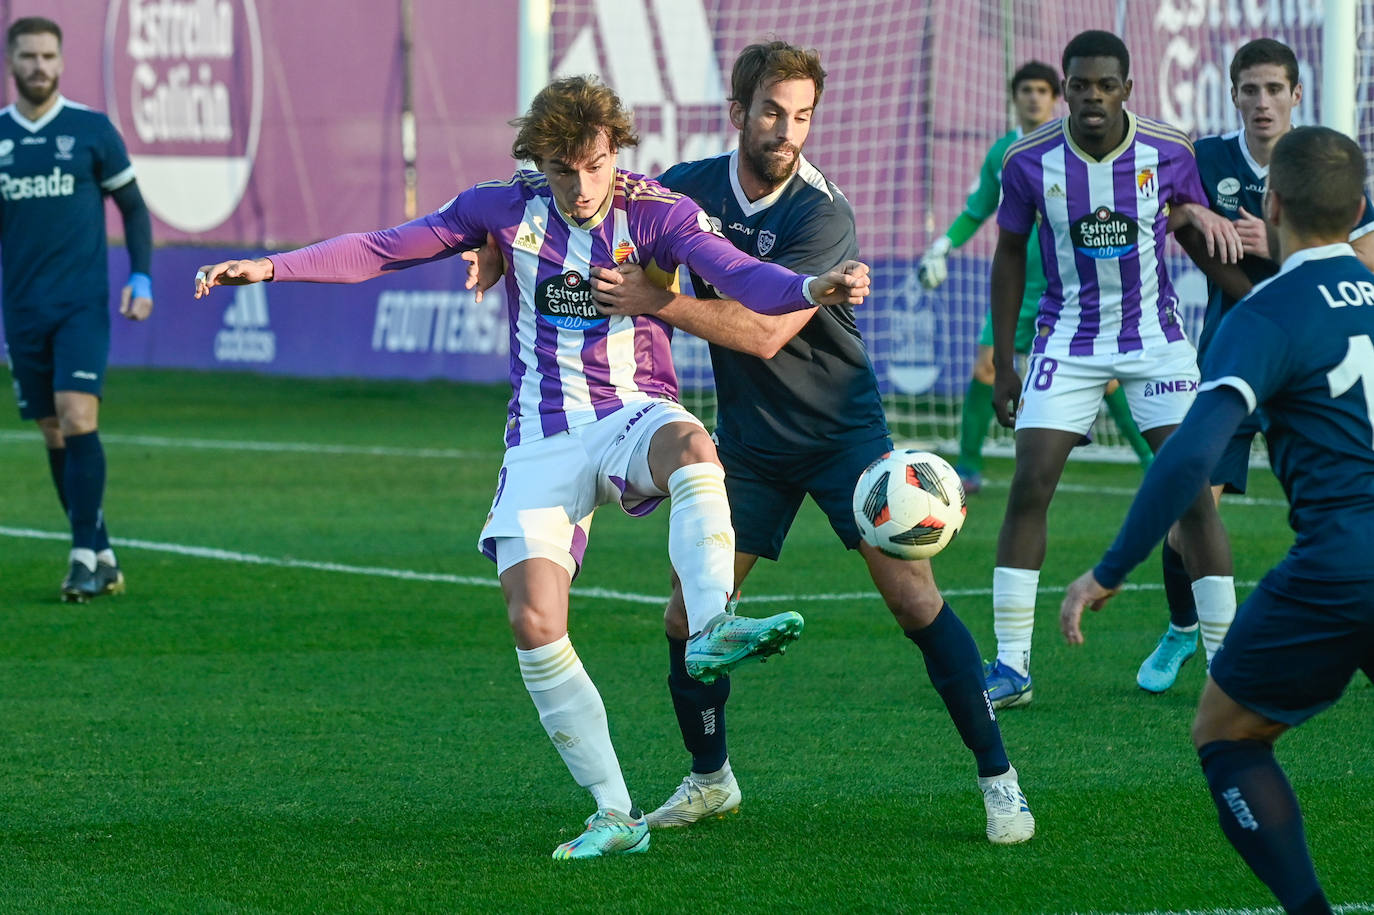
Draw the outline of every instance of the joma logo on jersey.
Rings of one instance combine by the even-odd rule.
[[[53,171],[46,175],[15,177],[5,173],[0,173],[0,197],[7,201],[14,201],[37,198],[70,196],[74,194],[75,186],[75,177],[55,166]]]
[[[1146,383],[1143,393],[1145,397],[1149,397],[1175,393],[1195,393],[1200,383],[1195,379],[1177,379],[1179,380],[1162,381]]]

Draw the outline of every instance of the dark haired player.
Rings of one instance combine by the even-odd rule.
[[[1008,844],[1030,840],[1036,827],[1015,771],[1008,762],[996,719],[984,693],[979,652],[967,628],[939,593],[928,561],[908,562],[887,557],[860,539],[851,511],[854,484],[864,467],[892,447],[872,365],[849,306],[829,306],[775,318],[757,315],[730,301],[706,302],[683,296],[666,305],[631,274],[598,274],[605,310],[613,315],[655,309],[658,317],[709,341],[719,404],[716,438],[736,527],[735,583],[741,583],[760,557],[777,560],[796,513],[808,494],[825,512],[846,549],[857,549],[897,623],[921,651],[931,680],[975,760],[990,842]],[[776,42],[747,46],[734,63],[729,115],[739,134],[739,151],[670,168],[660,179],[667,187],[692,197],[740,250],[800,271],[822,271],[857,255],[854,216],[846,197],[802,154],[826,75],[815,52]],[[664,615],[670,650],[669,688],[692,766],[675,794],[647,817],[653,826],[685,825],[736,809],[742,796],[727,756],[725,707],[731,686],[726,678],[706,685],[688,676],[683,664],[685,620],[680,592],[675,592]],[[715,291],[693,274],[696,294],[715,299]]]
[[[7,31],[7,58],[18,96],[0,115],[0,261],[3,265],[3,316],[7,347],[21,418],[35,420],[43,434],[54,484],[71,525],[72,547],[60,594],[68,602],[84,602],[98,595],[122,592],[125,586],[102,515],[107,463],[98,432],[98,415],[110,343],[110,324],[104,196],[112,196],[121,214],[132,272],[121,296],[120,313],[134,321],[146,319],[153,308],[150,271],[152,241],[151,222],[122,139],[105,115],[66,99],[57,91],[63,68],[61,28],[54,22],[37,16],[16,20]]]
[[[1018,124],[990,147],[963,210],[946,231],[925,251],[918,268],[919,279],[928,290],[938,288],[948,276],[947,255],[968,241],[988,218],[995,214],[1001,198],[1002,163],[1008,147],[1052,119],[1060,92],[1059,75],[1050,65],[1034,59],[1020,66],[1009,83],[1011,100]],[[959,455],[955,466],[967,493],[974,493],[982,489],[983,445],[995,414],[992,397],[994,376],[992,323],[989,309],[979,340],[974,368],[961,408]],[[1036,330],[1036,319],[1046,282],[1039,254],[1037,231],[1029,232],[1026,282],[1017,319],[1014,350],[1021,357],[1029,352]],[[1142,462],[1147,465],[1153,453],[1138,432],[1121,388],[1115,385],[1105,399],[1113,417]]]
[[[1252,282],[1260,282],[1278,273],[1279,266],[1272,258],[1269,234],[1261,217],[1261,198],[1274,144],[1292,128],[1292,113],[1304,94],[1295,53],[1286,44],[1265,37],[1242,44],[1230,61],[1231,97],[1240,114],[1243,128],[1227,134],[1202,138],[1195,145],[1200,178],[1213,210],[1234,221],[1246,248],[1239,267]],[[1165,584],[1170,610],[1170,625],[1137,673],[1137,684],[1150,692],[1163,692],[1173,685],[1180,669],[1197,651],[1199,622],[1191,582],[1180,556],[1167,537],[1162,548]],[[1211,477],[1212,496],[1219,501],[1223,492],[1245,493],[1251,445],[1260,428],[1259,416],[1253,413],[1241,423]],[[1209,278],[1207,312],[1198,345],[1199,363],[1203,362],[1215,330],[1237,299]],[[1366,208],[1349,239],[1357,254],[1368,267],[1374,265],[1374,207],[1366,194]],[[1203,634],[1208,660],[1226,633],[1224,627]]]
[[[1196,355],[1184,332],[1162,253],[1171,230],[1204,270],[1243,283],[1234,265],[1227,270],[1207,256],[1215,250],[1232,262],[1240,257],[1240,240],[1233,225],[1207,208],[1190,141],[1174,127],[1124,110],[1130,96],[1129,53],[1120,38],[1108,32],[1088,31],[1073,37],[1061,55],[1069,115],[1012,145],[1004,163],[998,242],[992,269],[996,411],[1004,426],[1015,420],[1016,465],[997,546],[992,595],[998,658],[987,669],[987,689],[995,708],[1025,705],[1031,701],[1030,652],[1039,573],[1047,548],[1047,511],[1070,452],[1091,427],[1105,385],[1118,378],[1147,441],[1156,451],[1188,410],[1197,382]],[[1207,619],[1231,619],[1235,605],[1226,535],[1209,494],[1201,493],[1179,523],[1186,533],[1189,565],[1209,586],[1198,593],[1199,612]],[[1037,224],[1047,283],[1024,383],[1015,368],[1013,339],[1025,274],[1027,236]]]
[[[1289,913],[1331,913],[1315,874],[1296,797],[1273,753],[1276,738],[1336,702],[1358,668],[1374,673],[1374,450],[1374,274],[1357,258],[1347,239],[1364,209],[1365,157],[1354,141],[1328,128],[1304,127],[1289,132],[1274,145],[1261,216],[1277,231],[1280,271],[1254,288],[1222,321],[1209,348],[1198,397],[1169,445],[1159,453],[1113,544],[1096,567],[1072,583],[1061,607],[1061,628],[1069,643],[1082,643],[1081,620],[1084,607],[1100,608],[1152,548],[1208,477],[1241,421],[1260,407],[1272,465],[1288,497],[1295,542],[1285,558],[1265,576],[1243,606],[1213,661],[1191,732],[1226,837]]]

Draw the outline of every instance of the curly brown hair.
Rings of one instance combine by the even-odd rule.
[[[572,76],[554,81],[535,96],[527,113],[510,123],[519,130],[511,149],[514,159],[533,161],[538,167],[549,158],[571,163],[581,160],[594,148],[598,137],[604,130],[612,151],[637,145],[639,138],[630,115],[615,92],[593,76]]]

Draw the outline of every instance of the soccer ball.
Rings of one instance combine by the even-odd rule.
[[[853,511],[862,539],[888,556],[905,560],[927,559],[937,554],[951,543],[963,525],[966,514],[966,498],[962,484],[955,470],[944,460],[933,453],[910,450],[888,452],[868,466],[859,477],[853,496]]]

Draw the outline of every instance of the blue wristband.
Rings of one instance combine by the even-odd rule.
[[[150,276],[144,273],[135,272],[130,274],[128,285],[131,289],[131,294],[133,298],[152,298],[152,286]]]

